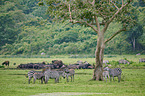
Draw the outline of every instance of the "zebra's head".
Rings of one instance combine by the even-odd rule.
[[[64,71],[62,74],[63,79],[64,78],[65,80],[65,75],[66,75]]]
[[[105,71],[109,71],[109,68],[107,67],[104,68]]]

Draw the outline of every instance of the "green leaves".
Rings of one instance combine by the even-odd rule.
[[[38,2],[39,7],[40,6],[43,6],[45,4],[42,2]]]

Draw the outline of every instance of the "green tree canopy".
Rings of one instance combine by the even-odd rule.
[[[95,53],[95,56],[96,64],[93,76],[93,80],[103,80],[102,71],[103,73],[103,59],[105,46],[108,41],[109,41],[121,32],[134,25],[135,23],[135,19],[131,14],[132,10],[131,5],[132,0],[114,0],[116,1],[110,0],[43,0],[43,2],[40,2],[39,5],[48,5],[48,11],[47,11],[54,20],[58,21],[62,21],[67,20],[69,19],[71,23],[76,24],[84,25],[91,28],[96,32],[98,36],[97,41],[97,45]],[[110,36],[110,37],[104,40],[107,30],[112,22],[117,22],[122,26],[120,27],[119,27],[117,31],[108,33],[113,35]]]

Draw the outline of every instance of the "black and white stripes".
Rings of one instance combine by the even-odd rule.
[[[111,78],[112,76],[114,81],[114,77],[118,77],[118,81],[119,83],[121,79],[121,75],[122,71],[120,68],[116,68],[112,69],[107,67],[105,68],[104,69],[104,70],[109,71],[110,80],[111,82]]]

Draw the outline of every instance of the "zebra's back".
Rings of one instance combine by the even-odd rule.
[[[109,69],[109,75],[111,76],[115,76],[113,77],[120,75],[121,75],[122,71],[120,68],[117,68],[113,69]]]
[[[36,72],[32,70],[28,72],[28,77],[30,78],[34,76],[32,75]]]

